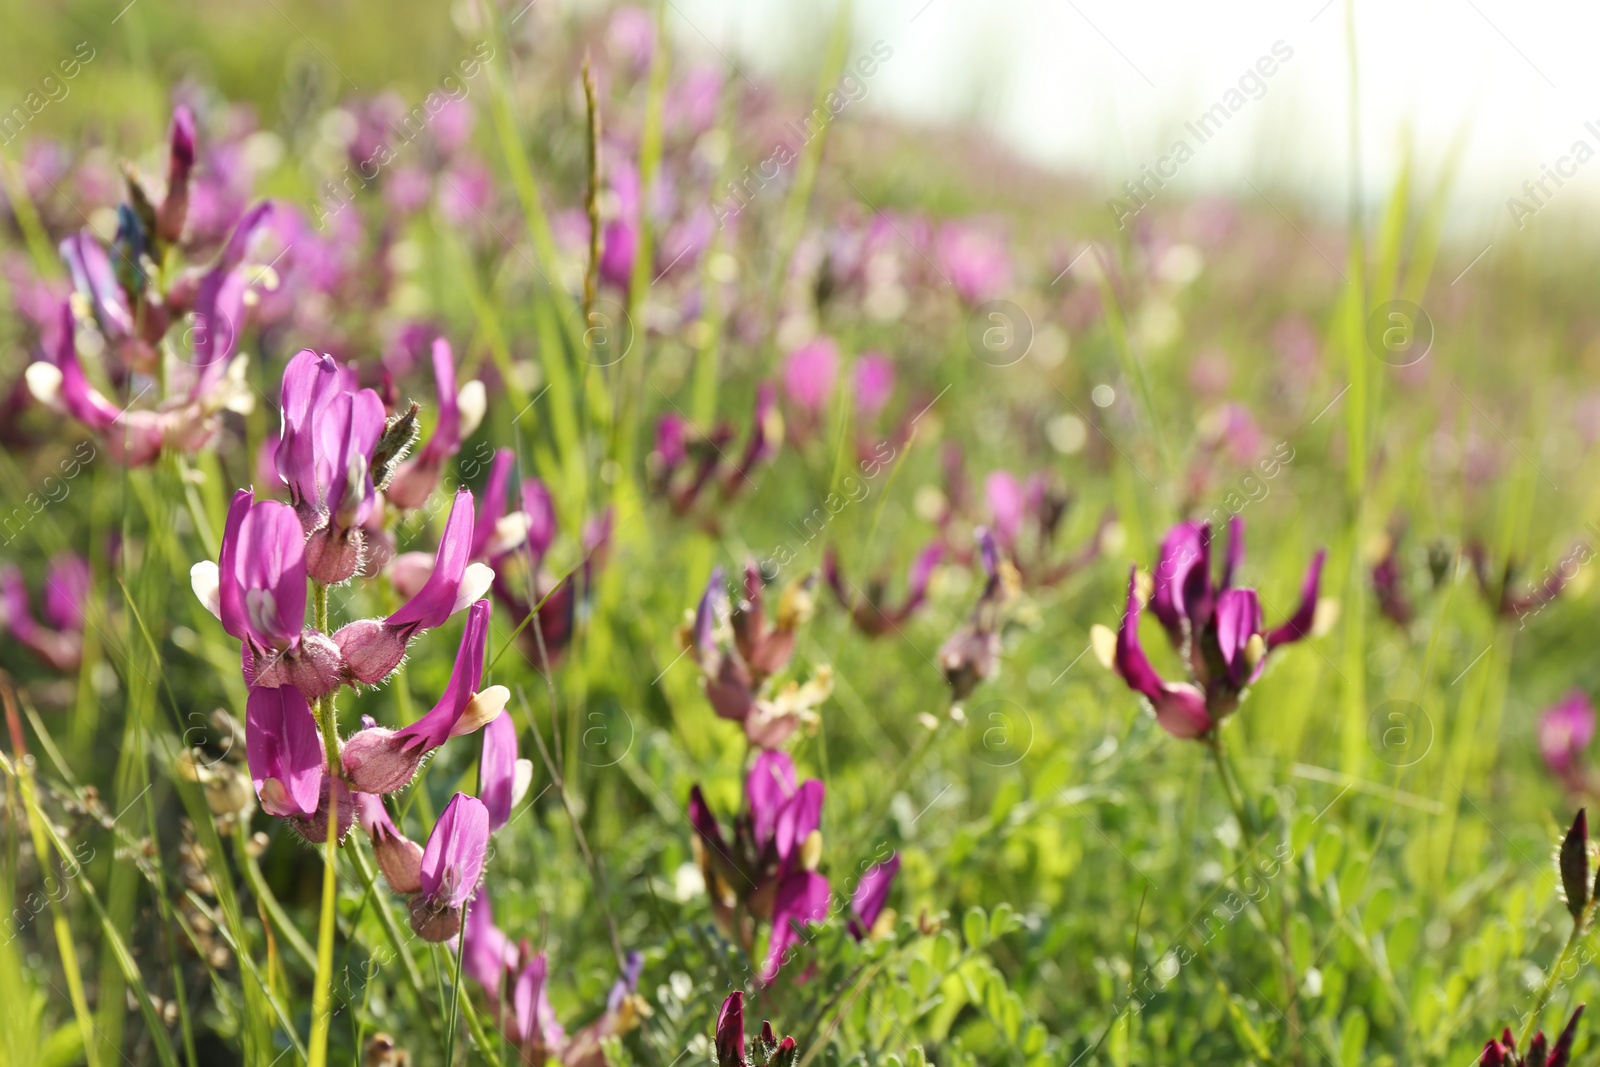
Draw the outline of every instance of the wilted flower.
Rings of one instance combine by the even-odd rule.
[[[1004,556],[1013,563],[1023,584],[1031,588],[1048,588],[1077,573],[1097,558],[1112,520],[1109,512],[1103,517],[1089,542],[1076,553],[1062,560],[1052,560],[1054,535],[1072,502],[1072,496],[1056,491],[1047,475],[1038,472],[1021,484],[1009,471],[995,470],[984,480],[990,515],[989,529]]]
[[[768,682],[789,665],[798,628],[808,621],[814,609],[814,574],[789,583],[780,597],[774,619],[765,617],[761,573],[753,562],[746,565],[745,595],[730,612],[723,570],[715,567],[690,625],[679,633],[680,640],[701,668],[708,699],[719,717],[742,723],[751,742],[766,749],[780,746],[798,726],[816,722],[815,710],[831,692],[831,670],[819,666],[812,680],[803,685],[795,681],[774,692]],[[719,640],[718,629],[726,619],[733,641]]]
[[[1395,526],[1384,538],[1381,554],[1370,570],[1375,595],[1380,612],[1398,626],[1403,627],[1409,626],[1415,615],[1414,608],[1406,592],[1402,558],[1400,554],[1401,529]]]
[[[1501,618],[1524,620],[1542,610],[1559,596],[1576,573],[1578,566],[1593,558],[1593,550],[1586,544],[1579,543],[1555,566],[1548,570],[1543,580],[1524,592],[1518,592],[1518,566],[1516,561],[1508,558],[1498,579],[1491,577],[1487,551],[1481,542],[1471,542],[1465,549],[1480,590],[1493,609]]]
[[[713,482],[718,485],[722,502],[727,502],[753,486],[752,474],[775,457],[784,439],[784,422],[778,409],[775,386],[765,382],[758,387],[752,424],[743,452],[736,462],[726,454],[737,436],[732,426],[721,423],[708,435],[702,436],[680,415],[668,414],[658,422],[655,447],[649,458],[651,485],[678,515],[691,512],[704,489]]]
[[[994,537],[986,528],[980,527],[976,532],[982,566],[986,575],[985,586],[968,620],[941,647],[938,654],[939,665],[952,689],[952,698],[957,701],[965,699],[980,682],[994,675],[998,671],[1001,647],[1000,630],[1007,607],[1016,595],[1019,580],[1015,567],[1002,557]]]
[[[869,637],[877,637],[897,629],[924,603],[931,575],[943,558],[945,549],[941,541],[923,548],[908,570],[906,597],[898,606],[891,606],[886,603],[886,581],[879,576],[869,580],[864,591],[858,590],[844,579],[839,571],[836,550],[831,546],[824,552],[823,571],[825,580],[858,629]]]
[[[1261,675],[1267,655],[1274,649],[1310,635],[1317,622],[1319,577],[1326,551],[1317,551],[1304,579],[1300,603],[1293,616],[1275,628],[1265,630],[1257,591],[1233,584],[1243,557],[1243,523],[1236,515],[1230,522],[1228,547],[1219,581],[1213,584],[1210,550],[1212,531],[1207,523],[1184,522],[1173,528],[1163,542],[1149,603],[1175,648],[1188,665],[1192,683],[1169,683],[1162,680],[1146,658],[1137,631],[1143,601],[1137,569],[1130,571],[1127,608],[1116,637],[1101,625],[1091,635],[1101,658],[1121,675],[1130,688],[1149,699],[1163,728],[1180,739],[1206,737],[1237,708],[1241,693]]]

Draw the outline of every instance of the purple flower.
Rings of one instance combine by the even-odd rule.
[[[364,541],[362,526],[372,517],[378,495],[372,472],[372,458],[386,427],[386,414],[380,396],[370,388],[352,392],[342,388],[344,375],[333,359],[306,349],[294,356],[286,369],[280,394],[283,427],[275,462],[280,477],[289,488],[291,500],[309,536],[306,548],[308,572],[312,578],[330,585],[348,580],[360,566]]]
[[[803,939],[802,927],[827,917],[831,892],[826,877],[811,871],[800,871],[784,879],[778,886],[773,907],[772,926],[762,980],[769,983],[775,980],[793,945]]]
[[[603,225],[600,267],[601,278],[608,284],[624,291],[629,287],[638,244],[642,205],[640,181],[637,167],[621,150],[608,153],[610,188],[617,213]]]
[[[474,524],[469,553],[470,562],[487,564],[498,572],[502,562],[517,548],[525,543],[531,543],[536,556],[542,556],[554,535],[554,518],[547,492],[535,478],[524,481],[524,492],[535,497],[533,506],[538,516],[521,511],[506,512],[507,490],[516,458],[509,449],[498,449],[494,456]],[[394,558],[388,566],[388,574],[397,591],[403,596],[412,597],[424,588],[434,569],[435,557],[427,552],[409,552]]]
[[[290,503],[303,512],[316,510],[320,495],[317,484],[318,440],[314,425],[315,415],[340,388],[338,368],[331,356],[320,355],[309,349],[303,349],[290,359],[285,369],[280,388],[280,436],[274,459],[277,474],[289,491]]]
[[[118,408],[91,385],[78,358],[76,340],[77,325],[69,302],[63,302],[60,311],[57,347],[50,362],[40,361],[30,364],[24,373],[29,392],[41,403],[70,416],[88,427],[103,440],[115,458],[130,466],[149,464],[160,454],[169,424],[158,413],[146,410],[128,411]]]
[[[31,614],[28,595],[22,572],[15,566],[0,567],[0,632],[7,632],[54,671],[65,673],[75,670],[81,662],[86,600],[90,590],[91,578],[87,561],[69,551],[53,557],[46,575],[43,597],[43,622],[36,621]]]
[[[990,473],[985,481],[985,490],[989,505],[991,520],[989,528],[1002,551],[1011,554],[1022,529],[1027,510],[1025,494],[1022,486],[1009,471],[997,470]]]
[[[547,553],[558,531],[553,499],[548,489],[541,480],[535,477],[523,479],[521,488],[522,500],[522,509],[527,521],[526,541],[535,564]]]
[[[790,401],[814,419],[822,414],[833,392],[839,369],[839,353],[837,343],[825,336],[820,336],[791,352],[784,365],[784,390]]]
[[[493,581],[494,572],[484,564],[469,562],[474,530],[473,499],[469,489],[458,490],[440,542],[433,568],[422,588],[389,618],[358,620],[340,629],[333,638],[344,657],[350,676],[362,684],[375,685],[388,676],[403,659],[407,643],[423,631],[437,626],[458,611],[481,598]]]
[[[1543,713],[1539,721],[1538,736],[1540,750],[1548,768],[1574,792],[1585,792],[1591,774],[1582,757],[1593,739],[1595,731],[1595,711],[1587,695],[1576,689],[1567,694],[1563,700]]]
[[[1387,536],[1381,556],[1371,569],[1371,578],[1379,609],[1384,616],[1402,628],[1409,626],[1415,616],[1414,608],[1408,596],[1399,548],[1403,526],[1396,524]]]
[[[291,684],[310,700],[337,688],[344,674],[339,649],[327,636],[305,626],[306,580],[303,527],[291,507],[274,501],[255,502],[251,490],[238,490],[230,506],[218,563],[202,562],[191,567],[191,582],[197,596],[222,622],[225,630],[242,642],[242,668],[246,683],[272,688]]]
[[[460,933],[463,907],[475,893],[485,865],[489,832],[489,818],[486,808],[480,800],[458,791],[451,799],[437,821],[423,851],[420,867],[420,889],[410,900],[411,926],[423,940],[440,942],[448,940]]]
[[[726,998],[718,1013],[714,1041],[716,1067],[795,1067],[799,1059],[799,1049],[793,1037],[786,1036],[779,1041],[769,1021],[764,1021],[760,1033],[752,1043],[754,1047],[747,1060],[744,1028],[743,991],[735,991]]]
[[[479,600],[470,608],[460,647],[446,691],[432,710],[412,724],[399,730],[373,725],[356,732],[344,744],[342,759],[346,779],[359,791],[383,794],[403,789],[414,776],[423,758],[450,738],[473,733],[501,715],[510,692],[503,686],[492,686],[480,691],[485,660],[490,609],[489,600]]]
[[[250,689],[246,712],[246,752],[251,776],[263,809],[270,815],[286,818],[313,816],[318,810],[326,763],[323,739],[306,697],[291,685],[274,688],[254,686]]]
[[[1136,631],[1141,608],[1136,569],[1130,574],[1128,605],[1114,643],[1104,627],[1096,627],[1095,644],[1128,685],[1150,701],[1163,728],[1179,738],[1207,737],[1237,707],[1242,691],[1259,678],[1270,651],[1311,635],[1317,614],[1319,582],[1326,551],[1317,551],[1304,578],[1300,603],[1288,621],[1266,630],[1256,590],[1234,585],[1243,557],[1243,523],[1236,514],[1230,522],[1228,542],[1220,579],[1213,585],[1210,554],[1212,534],[1208,524],[1185,521],[1172,529],[1162,543],[1149,603],[1179,654],[1185,658],[1193,684],[1164,682],[1150,665]]]
[[[1581,1003],[1574,1012],[1553,1047],[1549,1046],[1542,1030],[1535,1034],[1525,1055],[1517,1055],[1515,1040],[1509,1028],[1504,1029],[1501,1038],[1486,1043],[1479,1061],[1481,1067],[1570,1067],[1572,1050],[1576,1040],[1577,1025],[1585,1006]]]
[[[481,985],[491,997],[498,999],[503,994],[502,983],[507,977],[507,971],[513,979],[517,970],[518,953],[511,940],[494,925],[488,885],[482,887],[468,912],[462,935],[463,941],[463,968],[466,974]],[[419,852],[419,888],[420,884],[420,856]]]
[[[758,386],[751,428],[743,450],[737,460],[730,459],[737,433],[727,422],[718,425],[708,434],[702,435],[678,414],[667,414],[657,424],[656,446],[648,458],[651,488],[665,497],[675,514],[690,513],[705,488],[716,482],[724,504],[755,485],[751,475],[775,457],[784,439],[784,422],[778,407],[776,386],[765,381]]]
[[[821,849],[820,819],[825,787],[814,778],[797,784],[793,763],[785,753],[765,750],[757,758],[745,781],[745,811],[735,820],[732,840],[725,838],[698,785],[690,791],[689,817],[696,831],[696,849],[719,922],[730,923],[733,903],[741,899],[749,913],[772,922],[764,981],[774,977],[786,950],[797,938],[794,924],[816,921],[825,915],[829,900],[827,879],[815,872]]]
[[[269,201],[252,208],[239,222],[212,267],[199,281],[194,300],[195,334],[193,358],[197,373],[189,395],[189,400],[197,400],[214,388],[228,369],[244,327],[247,294],[256,280],[246,262],[257,235],[266,232],[275,206]]]
[[[962,222],[950,222],[942,228],[938,237],[938,258],[960,297],[969,304],[976,304],[1004,293],[1011,282],[1011,267],[1005,243],[995,235],[980,226]]]
[[[432,360],[439,406],[439,416],[433,435],[419,452],[399,466],[385,494],[390,502],[403,510],[420,507],[438,485],[444,462],[459,451],[462,440],[476,430],[486,408],[486,393],[481,382],[473,380],[457,390],[453,354],[447,340],[438,337],[433,343]]]
[[[519,759],[515,725],[510,715],[502,714],[497,716],[484,727],[479,769],[479,794],[489,812],[491,832],[497,830],[509,821],[512,810],[526,791],[531,780],[533,768],[529,760]]]
[[[850,933],[860,940],[870,936],[884,911],[889,893],[900,866],[900,859],[897,852],[887,860],[869,867],[860,879],[851,899],[852,917],[849,924]]]
[[[606,42],[608,49],[621,57],[637,72],[643,72],[649,67],[655,48],[655,26],[653,17],[642,7],[626,5],[616,8],[611,14],[606,31]]]
[[[572,1035],[561,1055],[562,1067],[607,1067],[603,1044],[606,1039],[620,1036],[636,1028],[649,1009],[637,993],[644,958],[637,952],[630,951],[625,956],[622,973],[609,991],[605,1009],[599,1018]]]
[[[512,1035],[525,1053],[523,1062],[540,1063],[551,1057],[559,1057],[567,1041],[565,1030],[556,1018],[548,998],[548,967],[546,954],[541,951],[532,956],[517,975],[512,994],[514,1031]]]
[[[1162,543],[1157,567],[1153,573],[1153,589],[1150,601],[1151,609],[1168,633],[1179,640],[1186,626],[1197,628],[1210,612],[1210,526],[1204,523],[1192,521],[1180,523],[1172,529]]]
[[[855,407],[858,414],[870,419],[881,412],[893,395],[895,384],[895,371],[893,362],[885,355],[875,352],[861,354],[856,363],[854,375]]]
[[[750,435],[743,454],[736,468],[724,477],[724,496],[731,498],[752,484],[750,476],[759,467],[771,461],[781,446],[784,434],[784,424],[777,407],[776,387],[770,383],[762,383],[758,388]]]
[[[133,314],[126,295],[118,283],[108,254],[88,229],[65,237],[59,247],[59,252],[68,269],[75,293],[85,301],[98,329],[104,338],[125,355],[135,355],[124,346],[140,344]],[[144,353],[139,353],[131,362],[138,362]]]
[[[1176,738],[1192,738],[1202,736],[1215,725],[1207,711],[1205,697],[1195,686],[1184,683],[1168,683],[1162,680],[1150,664],[1140,642],[1137,631],[1141,609],[1137,586],[1137,568],[1130,572],[1127,606],[1116,638],[1114,667],[1129,687],[1150,701],[1160,725]]]

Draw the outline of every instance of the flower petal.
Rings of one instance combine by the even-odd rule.
[[[277,817],[310,816],[317,811],[326,759],[321,736],[307,699],[291,685],[272,689],[254,686],[249,693],[246,714],[246,747],[248,767],[264,810]]]
[[[425,846],[421,866],[421,892],[434,907],[458,909],[471,898],[477,887],[486,859],[490,817],[482,801],[458,791],[441,814]]]

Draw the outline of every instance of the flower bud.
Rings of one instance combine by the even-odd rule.
[[[397,735],[396,731],[387,727],[373,726],[356,732],[344,744],[341,756],[346,779],[358,790],[365,793],[382,794],[398,791],[409,784],[419,768],[425,752],[421,745],[408,745],[408,739]]]
[[[397,628],[386,625],[382,619],[373,618],[355,621],[338,630],[333,636],[349,676],[361,684],[378,685],[399,666],[405,656],[407,642],[405,637]]]

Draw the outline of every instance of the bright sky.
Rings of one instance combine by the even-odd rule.
[[[855,0],[856,40],[884,40],[895,53],[870,85],[869,104],[925,121],[971,118],[1032,159],[1089,173],[1113,188],[1159,160],[1181,136],[1195,151],[1176,179],[1179,191],[1242,186],[1242,177],[1342,205],[1349,176],[1347,0]],[[1522,0],[1355,0],[1363,176],[1370,191],[1388,187],[1409,137],[1428,179],[1436,175],[1459,140],[1462,154],[1452,224],[1459,231],[1486,232],[1508,226],[1507,200],[1548,166],[1570,172],[1561,189],[1547,178],[1548,202],[1600,214],[1600,160],[1562,162],[1580,139],[1600,151],[1600,65],[1592,54],[1600,33],[1600,5]],[[814,62],[828,9],[814,0],[670,0],[677,31],[686,46],[716,49],[760,72]],[[1293,54],[1258,85],[1247,78],[1248,99],[1204,145],[1183,127],[1217,102],[1277,45]]]

